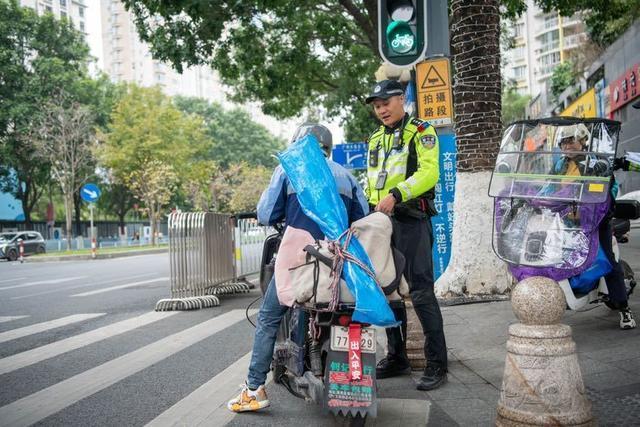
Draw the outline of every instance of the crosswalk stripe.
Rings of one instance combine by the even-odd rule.
[[[20,288],[29,287],[38,285],[49,284],[54,284],[86,278],[88,276],[80,276],[76,277],[71,277],[56,279],[31,282],[15,285],[3,287],[0,287],[0,290],[6,290]]]
[[[115,323],[84,333],[10,356],[0,359],[0,375],[28,366],[59,355],[132,330],[171,316],[180,312],[175,311],[170,312],[151,312]]]
[[[26,277],[17,277],[15,278],[3,280],[0,280],[0,284],[1,283],[11,282],[24,279]]]
[[[63,409],[116,383],[121,380],[142,370],[214,334],[231,326],[245,318],[245,310],[232,310],[226,313],[182,331],[174,334],[63,381],[4,406],[0,408],[0,418],[4,425],[10,425],[14,427],[31,425]],[[250,315],[256,314],[257,310],[250,310]]]
[[[220,391],[237,390],[239,384],[243,383],[246,378],[251,357],[251,351],[224,370],[183,399],[175,404],[149,423],[146,427],[192,426],[209,425],[215,420],[215,425],[226,425],[235,415],[226,408],[227,402],[235,396]],[[267,383],[271,382],[271,373],[268,374]]]
[[[79,322],[105,315],[105,313],[90,313],[88,314],[76,314],[57,319],[28,326],[0,333],[0,343],[20,338],[70,324]]]
[[[21,315],[19,316],[0,316],[0,323],[2,323],[20,319],[25,318],[30,316],[25,315]]]
[[[78,285],[74,285],[62,288],[45,291],[29,294],[12,297],[9,299],[16,300],[34,297],[44,295],[55,293],[59,293],[75,289],[86,287],[92,287],[105,285],[114,283],[115,281],[129,280],[142,277],[154,275],[154,273],[147,273],[143,274],[135,275],[124,278],[117,278],[106,282],[90,283],[85,283]]]
[[[70,297],[82,297],[89,296],[121,289],[143,285],[163,281],[167,281],[170,279],[167,277],[158,278],[142,281],[125,284],[86,292],[73,295]]]

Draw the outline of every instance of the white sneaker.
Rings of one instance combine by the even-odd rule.
[[[228,401],[227,408],[234,412],[256,411],[268,407],[270,404],[263,384],[256,391],[251,391],[245,383],[242,386],[241,394],[237,397]]]
[[[633,317],[631,310],[627,307],[628,308],[621,309],[620,312],[620,328],[624,330],[636,328],[636,323]]]

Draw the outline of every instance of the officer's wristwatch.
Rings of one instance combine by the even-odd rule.
[[[394,198],[396,202],[396,203],[400,203],[402,200],[402,196],[400,192],[397,188],[393,188],[389,190],[389,194],[391,194]]]

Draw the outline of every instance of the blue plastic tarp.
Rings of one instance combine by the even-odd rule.
[[[277,155],[292,186],[296,192],[298,200],[305,214],[317,224],[328,239],[337,240],[349,226],[347,212],[338,191],[334,178],[315,137],[308,135],[290,146]],[[356,321],[385,327],[397,325],[394,315],[388,304],[386,297],[373,278],[355,263],[346,261],[342,275],[356,302],[356,306],[352,319]],[[355,236],[352,236],[347,251],[374,271],[368,255]],[[344,243],[344,238],[340,243]]]

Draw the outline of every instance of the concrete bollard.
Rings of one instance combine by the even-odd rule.
[[[591,410],[591,405],[587,398],[577,357],[575,343],[572,339],[570,326],[559,323],[567,307],[563,292],[554,280],[543,277],[530,277],[517,284],[512,294],[512,305],[514,313],[521,323],[512,324],[509,328],[509,337],[507,343],[507,354],[500,398],[498,404],[496,426],[544,426],[548,425],[577,426],[594,426]]]

